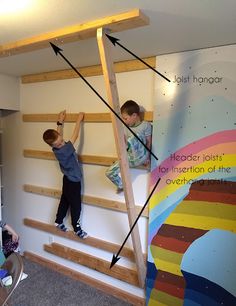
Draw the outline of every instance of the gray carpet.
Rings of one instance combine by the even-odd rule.
[[[12,306],[112,306],[130,306],[132,305],[108,295],[94,288],[56,272],[24,258],[24,272],[28,274],[28,278],[20,282],[20,283],[14,292],[10,300]]]

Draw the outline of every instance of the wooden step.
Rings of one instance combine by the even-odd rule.
[[[73,270],[57,263],[53,261],[49,260],[31,252],[25,251],[24,253],[24,257],[43,266],[79,281],[80,281],[86,284],[104,292],[108,294],[123,300],[132,304],[132,305],[139,306],[144,306],[145,304],[145,299],[141,297],[130,294],[130,293],[113,286],[109,284],[93,278],[82,273]]]
[[[46,113],[44,114],[23,114],[22,118],[24,122],[52,122],[56,123],[58,119],[58,114],[52,114]],[[96,123],[100,122],[102,123],[111,122],[111,113],[85,113],[83,122],[91,122]],[[78,116],[78,113],[67,113],[66,116],[65,122],[75,122]],[[143,113],[144,120],[149,121],[153,121],[153,112],[151,111],[147,111]]]
[[[100,207],[107,209],[114,210],[120,212],[127,213],[127,209],[125,203],[107,199],[96,197],[84,195],[82,197],[82,202],[89,205],[92,205]],[[61,190],[38,186],[26,184],[23,187],[24,191],[49,197],[60,198],[61,194]],[[136,209],[137,217],[141,210],[142,210],[142,206],[136,205]],[[148,217],[148,207],[146,207],[143,212],[142,215],[144,217]]]
[[[117,159],[117,157],[102,156],[90,155],[79,155],[79,160],[83,163],[98,165],[109,166],[113,164]],[[56,160],[55,157],[54,153],[50,151],[34,150],[29,149],[25,149],[23,152],[24,157],[34,158],[52,160]]]
[[[44,250],[50,253],[66,259],[100,272],[122,281],[127,282],[135,286],[139,286],[138,276],[137,275],[137,271],[133,270],[133,269],[118,265],[118,264],[114,265],[111,270],[110,267],[111,262],[77,250],[67,247],[57,243],[53,243],[49,245],[47,244],[44,245]]]
[[[79,78],[79,75],[72,69],[62,69],[64,70],[59,70],[46,72],[42,72],[34,74],[30,74],[21,76],[21,80],[23,84],[48,81],[57,80],[68,79]],[[118,62],[114,62],[114,70],[116,73],[127,72],[149,69],[150,68],[139,60],[133,59],[135,60],[127,60]],[[77,67],[76,68],[85,79],[87,77],[103,75],[102,66],[100,65],[91,65],[93,66]],[[142,58],[143,61],[153,68],[156,68],[156,56]]]
[[[27,226],[43,231],[47,232],[51,234],[55,235],[75,241],[100,249],[116,254],[118,251],[120,247],[120,245],[116,244],[92,237],[89,237],[85,239],[81,239],[76,236],[73,232],[73,231],[64,232],[58,229],[53,225],[34,220],[27,218],[24,219],[24,224]],[[126,247],[123,247],[122,251],[121,251],[120,255],[134,261],[134,255],[133,250]],[[146,254],[144,254],[144,260],[146,260]]]
[[[119,158],[115,157],[106,156],[90,155],[79,155],[78,158],[79,159],[81,163],[85,164],[96,165],[106,166],[110,166]],[[50,160],[56,160],[54,153],[50,151],[46,151],[29,149],[25,149],[23,152],[24,157],[30,158],[34,158]],[[150,171],[150,166],[147,166],[141,165],[134,168],[139,169]]]

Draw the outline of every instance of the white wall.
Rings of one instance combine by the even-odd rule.
[[[6,205],[3,210],[5,220],[17,229],[20,235],[22,251],[31,251],[46,258],[109,283],[128,292],[143,296],[143,290],[106,276],[82,266],[70,262],[45,252],[42,245],[49,242],[51,235],[23,225],[23,219],[26,217],[53,224],[59,200],[23,192],[23,184],[30,184],[60,189],[62,176],[56,161],[23,158],[23,149],[51,150],[42,140],[42,135],[45,129],[57,127],[55,123],[23,123],[21,114],[32,113],[57,113],[61,110],[67,109],[68,113],[82,112],[105,112],[109,111],[103,103],[88,87],[81,79],[74,79],[21,85],[20,97],[21,107],[21,113],[15,113],[3,118],[4,146],[4,180]],[[85,230],[92,236],[121,245],[129,231],[128,215],[91,206],[83,205],[82,223]],[[154,73],[146,70],[135,72],[121,73],[116,76],[121,105],[126,99],[132,99],[143,105],[146,110],[152,110],[153,101]],[[86,154],[116,156],[112,127],[110,123],[84,123],[81,135],[82,149],[79,153]],[[107,179],[104,174],[106,167],[90,165],[83,165],[84,177],[84,194],[96,196],[114,200],[125,201],[122,194],[116,195],[114,186]],[[136,204],[144,205],[148,194],[148,175],[145,171],[131,169]],[[77,249],[84,250],[94,255],[96,254],[109,261],[111,260],[111,255],[85,245],[54,236],[55,241]],[[103,76],[86,78],[91,84],[106,100],[106,94]],[[140,218],[139,222],[143,251],[146,252],[147,222],[146,218]],[[73,123],[66,123],[64,129],[65,139],[69,137],[74,125]],[[118,264],[133,266],[129,262],[122,258]],[[133,243],[129,240],[126,245],[131,247]],[[70,226],[70,219],[66,223]]]
[[[0,109],[15,110],[19,110],[20,106],[20,102],[19,104],[20,98],[19,92],[20,90],[20,81],[18,77],[9,76],[0,74]]]

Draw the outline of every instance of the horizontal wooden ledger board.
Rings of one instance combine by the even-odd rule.
[[[23,114],[23,118],[22,116],[24,122],[54,122],[56,123],[58,119],[58,114],[50,114],[44,113],[46,114]],[[85,113],[83,122],[91,122],[95,123],[100,122],[102,123],[111,122],[111,114],[109,113]],[[78,113],[67,113],[66,116],[65,122],[75,122],[78,116]],[[148,111],[144,113],[144,120],[149,121],[153,121],[153,113],[152,111]]]
[[[21,79],[22,84],[50,81],[59,80],[71,79],[75,78],[79,78],[79,75],[72,69],[65,69],[63,70],[53,71],[27,75],[22,76]],[[150,69],[147,65],[143,64],[140,60],[129,60],[125,61],[119,62],[114,63],[114,69],[116,73],[129,72]],[[98,76],[103,74],[101,65],[93,65],[95,66],[79,67],[76,68],[80,74],[84,77]],[[145,58],[141,60],[153,68],[157,67],[156,66],[156,56]]]
[[[81,239],[76,236],[72,231],[64,232],[56,228],[54,225],[45,223],[40,221],[34,220],[27,218],[24,219],[24,224],[33,228],[62,237],[81,243],[100,249],[116,254],[120,247],[120,245],[102,240],[102,239],[95,238],[90,236],[86,239]],[[134,255],[133,250],[126,247],[123,247],[120,254],[122,256],[128,258],[133,261],[134,259]],[[146,260],[146,254],[144,254],[144,260]]]
[[[139,285],[137,274],[137,271],[129,268],[117,265],[113,266],[110,270],[110,262],[105,260],[83,252],[79,251],[57,243],[53,243],[50,245],[44,245],[44,250],[58,256],[74,262],[85,266],[115,278],[129,283],[136,286],[140,286]]]
[[[95,20],[88,21],[81,24],[72,25],[67,27],[61,28],[50,32],[44,33],[40,33],[39,35],[27,38],[22,39],[18,41],[10,42],[0,46],[0,57],[4,57],[23,53],[27,52],[31,52],[37,50],[50,47],[49,42],[51,42],[57,45],[60,45],[94,37],[96,37],[96,33],[98,28],[102,27],[106,27],[111,32],[117,32],[139,27],[144,26],[149,24],[149,18],[142,13],[139,9],[133,9],[133,10],[110,16],[108,16]]]
[[[78,157],[81,163],[86,164],[108,166],[112,165],[118,158],[116,157],[103,156],[91,155],[79,155]],[[55,155],[50,151],[33,150],[29,149],[25,149],[23,152],[24,157],[34,158],[51,160],[55,160]],[[146,170],[150,170],[149,166],[146,166],[142,165],[144,166],[139,166],[134,168]]]
[[[127,213],[127,209],[125,203],[107,199],[91,196],[87,195],[83,195],[82,198],[82,202],[86,204],[92,205],[108,209],[113,210],[120,212]],[[57,198],[60,198],[61,194],[61,190],[54,189],[41,186],[38,186],[26,184],[23,187],[24,191],[37,194],[40,195]],[[146,207],[143,212],[142,215],[144,217],[148,217],[148,208]],[[139,214],[142,208],[142,206],[138,205],[136,205],[136,209],[137,215]]]

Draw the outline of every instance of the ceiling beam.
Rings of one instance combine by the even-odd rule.
[[[118,32],[147,25],[149,24],[149,18],[142,13],[139,9],[133,9],[133,10],[123,13],[115,15],[109,16],[99,19],[71,26],[66,27],[50,32],[27,38],[21,40],[0,45],[0,57],[5,57],[33,51],[49,47],[49,41],[59,45],[93,37],[96,37],[97,28],[104,27],[111,32]]]

